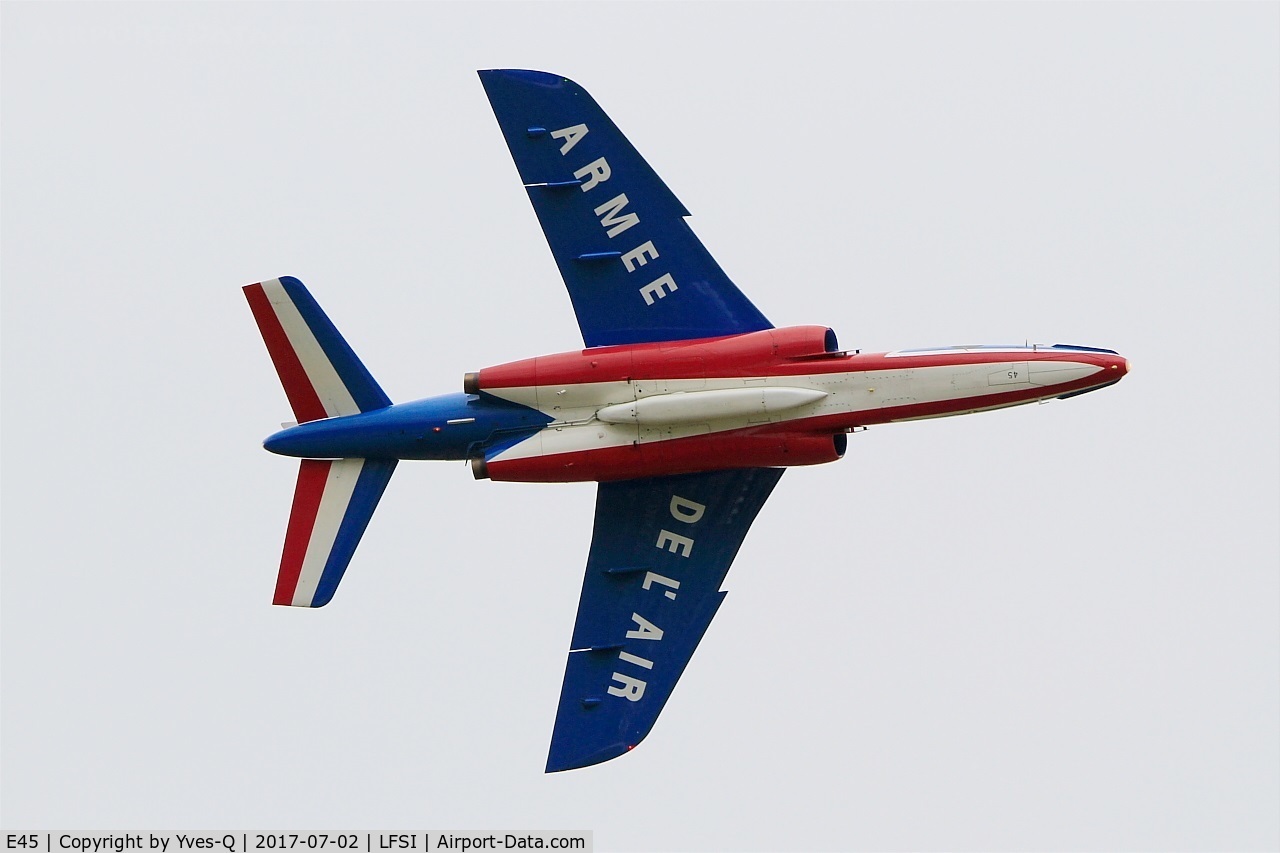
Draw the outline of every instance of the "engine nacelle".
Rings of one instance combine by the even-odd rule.
[[[497,481],[548,482],[607,481],[749,467],[787,467],[821,464],[834,461],[843,456],[847,446],[847,435],[843,433],[830,434],[768,430],[740,430],[734,431],[575,452],[473,462],[473,472],[477,479],[490,478]]]
[[[770,330],[776,357],[783,359],[790,359],[823,357],[841,354],[835,332],[830,328],[818,326],[797,326]]]
[[[668,384],[682,380],[747,378],[809,374],[813,359],[848,357],[839,351],[834,332],[825,326],[799,326],[714,338],[594,348],[507,363],[465,375],[464,390],[472,394],[488,392],[512,402],[536,408],[555,418],[556,440],[544,445],[538,437],[529,438],[517,452],[498,453],[472,463],[477,478],[531,482],[606,481],[748,467],[784,467],[827,463],[843,456],[846,435],[776,423],[735,427],[679,437],[635,435],[627,441],[603,441],[602,429],[723,422],[729,419],[800,408],[818,402],[827,392],[777,383],[765,386],[667,392]],[[647,386],[650,394],[642,398],[636,389]]]
[[[594,348],[537,357],[486,368],[476,373],[468,373],[464,379],[464,391],[471,393],[494,389],[638,380],[767,375],[781,363],[842,356],[835,333],[825,326],[794,326],[725,337]]]

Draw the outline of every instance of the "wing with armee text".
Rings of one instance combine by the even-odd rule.
[[[599,484],[593,536],[547,764],[547,773],[587,766],[625,754],[648,734],[726,594],[719,588],[754,519],[781,476],[783,469],[752,468]]]
[[[569,293],[587,347],[722,336],[773,328],[771,324],[723,272],[686,223],[687,210],[585,90],[564,77],[536,71],[492,70],[478,72]]]

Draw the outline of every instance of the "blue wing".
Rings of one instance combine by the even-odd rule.
[[[571,298],[587,347],[721,336],[772,328],[772,324],[731,282],[685,222],[686,209],[584,89],[566,78],[538,71],[492,70],[478,72]]]
[[[725,595],[719,588],[749,528],[780,477],[783,469],[753,468],[599,484],[592,542],[547,765],[547,773],[582,767],[618,757],[639,743],[649,732]]]

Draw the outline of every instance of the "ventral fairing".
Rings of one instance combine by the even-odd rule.
[[[720,587],[750,527],[786,467],[834,462],[846,452],[848,433],[871,425],[970,413],[1083,394],[1116,383],[1128,372],[1128,362],[1113,350],[1073,345],[967,346],[864,354],[842,350],[833,331],[823,326],[775,327],[728,278],[684,221],[688,212],[584,89],[566,78],[536,71],[492,70],[479,75],[570,295],[586,348],[489,367],[465,376],[461,392],[393,405],[303,285],[289,276],[247,286],[244,290],[298,422],[265,440],[268,451],[302,458],[273,602],[302,608],[329,603],[399,460],[470,460],[475,477],[501,481],[598,483],[594,530],[546,770],[581,768],[625,754],[648,734],[726,594]]]

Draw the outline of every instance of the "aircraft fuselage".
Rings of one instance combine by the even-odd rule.
[[[1115,383],[1127,373],[1128,361],[1111,350],[1069,346],[974,346],[864,354],[836,351],[834,335],[823,327],[792,327],[710,339],[587,349],[505,364],[467,375],[465,391],[396,405],[376,411],[314,421],[277,432],[264,443],[271,452],[307,458],[471,459],[477,477],[532,482],[603,481],[753,466],[783,467],[831,462],[843,455],[847,433],[859,427],[990,410],[1079,394]]]

